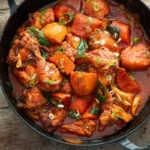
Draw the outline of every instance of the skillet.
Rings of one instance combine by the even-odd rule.
[[[38,125],[25,114],[22,110],[17,107],[15,101],[13,101],[12,92],[11,90],[6,87],[5,82],[9,81],[8,72],[8,67],[6,63],[5,62],[10,46],[10,44],[16,31],[21,24],[27,20],[28,16],[29,13],[34,12],[48,4],[49,4],[50,0],[33,0],[35,1],[28,0],[24,1],[21,5],[17,7],[14,1],[15,0],[7,0],[10,7],[11,15],[6,25],[2,35],[0,46],[0,83],[4,94],[8,102],[14,111],[22,121],[35,131],[40,134],[47,138],[56,142],[64,143],[65,144],[73,145],[75,144],[68,143],[63,140],[63,137],[47,132]],[[150,103],[149,99],[147,103],[139,115],[131,122],[124,128],[118,132],[110,136],[102,138],[96,139],[92,139],[84,140],[82,144],[78,144],[77,146],[90,146],[107,144],[109,143],[116,142],[120,144],[129,149],[133,150],[144,149],[148,149],[148,146],[142,147],[138,147],[132,143],[126,137],[135,131],[145,123],[150,117]],[[140,17],[141,20],[140,20],[149,38],[150,38],[150,22],[148,21],[150,17],[150,11],[140,0],[136,0],[136,2],[133,0],[114,0],[120,4],[124,4],[131,12],[138,13]],[[55,2],[55,0],[51,0],[51,2]]]

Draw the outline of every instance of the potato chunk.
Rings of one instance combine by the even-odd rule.
[[[43,32],[45,37],[51,42],[55,44],[55,43],[57,44],[61,44],[65,37],[67,33],[67,28],[64,26],[59,24],[59,23],[53,22],[55,23],[47,24],[42,30]]]
[[[70,77],[70,81],[73,89],[76,94],[80,96],[90,95],[93,91],[96,85],[97,77],[96,73],[91,73],[81,72],[75,71],[77,72],[72,72]]]

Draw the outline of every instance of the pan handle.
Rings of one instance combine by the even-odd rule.
[[[7,0],[10,10],[11,15],[16,9],[17,7],[15,0]]]
[[[118,141],[118,144],[122,145],[124,147],[128,150],[148,150],[150,147],[149,145],[148,145],[144,147],[139,147],[126,138],[125,139]]]

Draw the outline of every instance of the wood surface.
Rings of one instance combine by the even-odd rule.
[[[73,149],[78,150],[88,150],[92,149],[97,150],[121,150],[125,149],[123,148],[119,145],[115,144],[111,144],[102,146],[97,146],[92,148],[90,147],[73,147],[52,142],[44,138],[33,131],[19,120],[6,101],[5,98],[2,93],[1,88],[0,91],[0,150],[69,150]],[[129,137],[129,139],[137,144],[137,145],[142,146],[147,145],[145,144],[150,144],[150,119],[146,124],[133,134]],[[9,8],[6,0],[0,0],[0,36],[1,36],[3,29],[4,26],[10,14],[9,12]],[[150,0],[143,0],[143,1],[146,5],[150,7]],[[23,0],[16,0],[17,4],[18,4]]]

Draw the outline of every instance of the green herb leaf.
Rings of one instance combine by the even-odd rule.
[[[41,54],[44,59],[46,60],[47,56],[46,52],[43,50],[41,50]]]
[[[31,78],[33,79],[31,80],[36,80],[37,75],[38,74],[34,73]]]
[[[89,110],[89,114],[90,113],[96,116],[99,116],[101,112],[100,108],[97,106],[98,107],[94,107]]]
[[[47,9],[44,9],[41,11],[40,20],[41,25],[45,24],[44,23],[44,16]]]
[[[123,119],[122,116],[121,116],[118,114],[117,114],[116,110],[113,114],[114,117],[119,119]]]
[[[35,86],[36,84],[36,82],[35,81],[31,81],[30,80],[29,85],[31,88]]]
[[[47,83],[51,85],[52,85],[56,84],[54,80],[48,79],[44,81],[46,82],[44,83]]]
[[[134,36],[133,41],[134,43],[138,43],[139,42],[139,38],[135,37]]]
[[[5,83],[7,87],[7,88],[12,89],[13,89],[11,82],[7,82]]]
[[[104,103],[102,102],[106,102],[106,96],[105,96],[101,94],[97,94],[96,98],[101,102]]]
[[[45,37],[42,31],[34,27],[28,27],[27,30],[31,36],[35,38],[39,43],[46,46],[50,46],[51,44],[50,43]]]
[[[25,103],[25,98],[24,97],[16,99],[17,101],[21,103]]]
[[[88,45],[85,41],[81,40],[78,46],[77,53],[77,58],[85,58],[85,52],[88,48]]]
[[[89,47],[87,43],[87,42],[84,41],[84,45],[85,51],[89,49]]]
[[[11,42],[10,43],[10,47],[14,46],[13,45],[13,41]]]
[[[64,52],[64,48],[65,47],[61,46],[54,52],[57,53],[61,51]]]
[[[105,96],[107,96],[108,92],[108,90],[106,86],[99,81],[101,80],[98,80],[98,82],[97,89],[100,90],[102,89],[104,93]]]
[[[46,99],[49,100],[50,100],[51,96],[51,93],[49,92],[44,92],[43,94]]]
[[[73,109],[72,110],[68,112],[68,116],[69,116],[74,119],[78,119],[77,120],[81,118],[81,116],[80,112]]]
[[[111,33],[114,38],[114,39],[118,40],[119,38],[120,32],[119,28],[110,26],[107,26],[107,31]]]
[[[75,15],[71,12],[67,12],[63,14],[59,20],[59,23],[63,25],[66,25],[70,23],[74,20]]]
[[[62,104],[62,100],[54,98],[51,98],[50,101],[51,105],[55,106],[59,106],[57,105]]]

